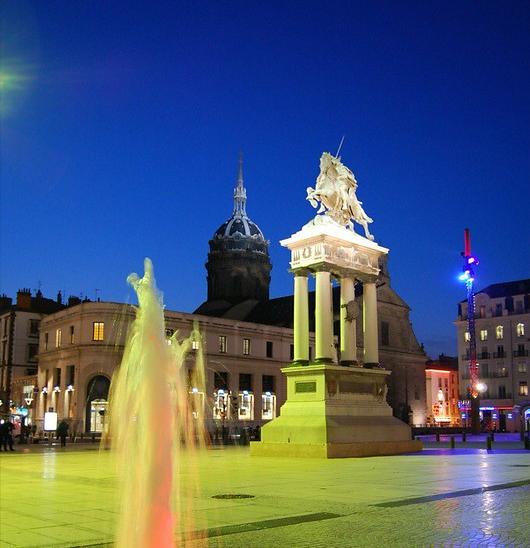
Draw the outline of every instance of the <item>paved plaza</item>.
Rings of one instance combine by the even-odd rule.
[[[325,460],[308,459],[250,458],[248,448],[229,448],[210,449],[197,458],[201,494],[186,502],[193,504],[193,529],[208,541],[191,541],[190,546],[263,547],[318,547],[463,545],[468,546],[530,546],[530,452],[510,450],[425,450],[422,454],[391,457]],[[118,508],[111,452],[88,447],[80,450],[52,449],[0,455],[1,477],[0,547],[44,547],[111,546]],[[191,475],[192,463],[184,455],[181,473],[183,477]]]

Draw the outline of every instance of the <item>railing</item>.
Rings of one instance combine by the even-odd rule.
[[[505,378],[509,376],[509,374],[508,370],[504,371],[496,371],[492,372],[488,375],[486,376],[489,378]]]
[[[480,360],[489,359],[490,357],[490,353],[488,352],[481,352],[477,354],[477,359],[482,359]]]
[[[505,358],[507,357],[507,353],[503,351],[504,352],[494,352],[493,354],[493,358]]]
[[[510,376],[509,371],[505,370],[507,371],[495,371],[484,373],[482,373],[478,376],[482,379],[502,378],[506,378]],[[468,380],[470,379],[470,375],[468,371],[464,372],[461,377],[464,380]]]
[[[513,351],[513,356],[516,357],[528,357],[529,353],[529,351],[527,350],[517,350]]]
[[[487,392],[480,394],[480,398],[481,402],[484,400],[507,400],[512,399],[512,394],[507,392],[501,395],[497,394],[493,394],[488,391]]]

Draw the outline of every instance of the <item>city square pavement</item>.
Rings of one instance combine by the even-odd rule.
[[[184,498],[183,506],[193,506],[193,522],[183,525],[203,540],[189,541],[189,546],[271,547],[429,546],[433,545],[470,546],[530,546],[530,451],[497,448],[490,452],[480,449],[428,449],[417,455],[331,460],[268,458],[251,458],[248,448],[229,447],[209,450],[192,460],[186,453],[182,459],[181,478],[195,477],[194,468],[198,470],[200,493]],[[92,445],[81,448],[54,448],[0,455],[0,547],[44,547],[111,546],[119,506],[111,451],[96,451]]]

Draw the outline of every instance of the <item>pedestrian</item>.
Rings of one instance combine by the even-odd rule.
[[[9,419],[5,419],[0,426],[0,435],[1,445],[6,453],[8,450],[8,445],[10,451],[14,451],[13,444],[13,439],[12,432],[14,428],[13,423]]]
[[[64,420],[62,420],[59,424],[56,431],[57,437],[61,439],[61,446],[64,447],[66,446],[66,440],[68,433],[69,427],[68,423]]]

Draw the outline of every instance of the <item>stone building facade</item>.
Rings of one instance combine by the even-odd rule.
[[[481,396],[481,415],[483,427],[506,431],[518,431],[525,427],[529,429],[530,413],[530,398],[529,394],[530,376],[529,352],[530,348],[530,279],[511,281],[491,285],[475,293],[475,324],[477,355],[480,381],[485,384],[486,390]],[[457,332],[460,393],[462,414],[465,418],[467,411],[466,405],[469,382],[469,336],[467,324],[467,301],[462,301],[458,306],[458,318],[455,323]]]
[[[190,332],[194,321],[198,322],[206,342],[206,358],[208,370],[206,394],[197,396],[205,398],[209,430],[222,426],[253,426],[274,418],[286,398],[286,383],[280,369],[293,362],[293,296],[269,299],[269,289],[271,265],[268,250],[268,243],[259,227],[247,217],[246,194],[240,162],[232,216],[216,230],[211,240],[207,265],[208,298],[193,314],[165,311],[166,326],[169,331],[178,329],[184,336]],[[109,383],[123,353],[126,333],[134,314],[133,307],[118,303],[86,302],[51,315],[43,323],[40,341],[37,416],[42,423],[44,411],[52,409],[62,418],[69,418],[78,432],[98,432],[104,428]],[[392,371],[387,398],[396,416],[417,425],[426,424],[425,378],[425,355],[411,328],[408,306],[391,287],[387,264],[383,260],[376,290],[379,322],[379,356],[381,365]],[[336,349],[333,362],[340,362],[339,318],[340,298],[337,286],[333,291],[334,345]],[[314,358],[314,290],[308,293],[309,309],[309,356]],[[357,331],[358,355],[362,355],[363,331],[359,324]],[[361,294],[362,286],[355,286],[356,296]],[[356,322],[361,322],[362,306]],[[191,357],[187,367],[193,367]]]
[[[36,384],[36,380],[38,361],[40,323],[45,316],[63,308],[62,299],[60,292],[56,300],[45,298],[39,289],[33,297],[30,289],[22,289],[17,292],[16,301],[4,295],[0,296],[0,401],[0,414],[24,412],[25,402],[33,397],[33,388]],[[10,405],[11,400],[16,405]]]

